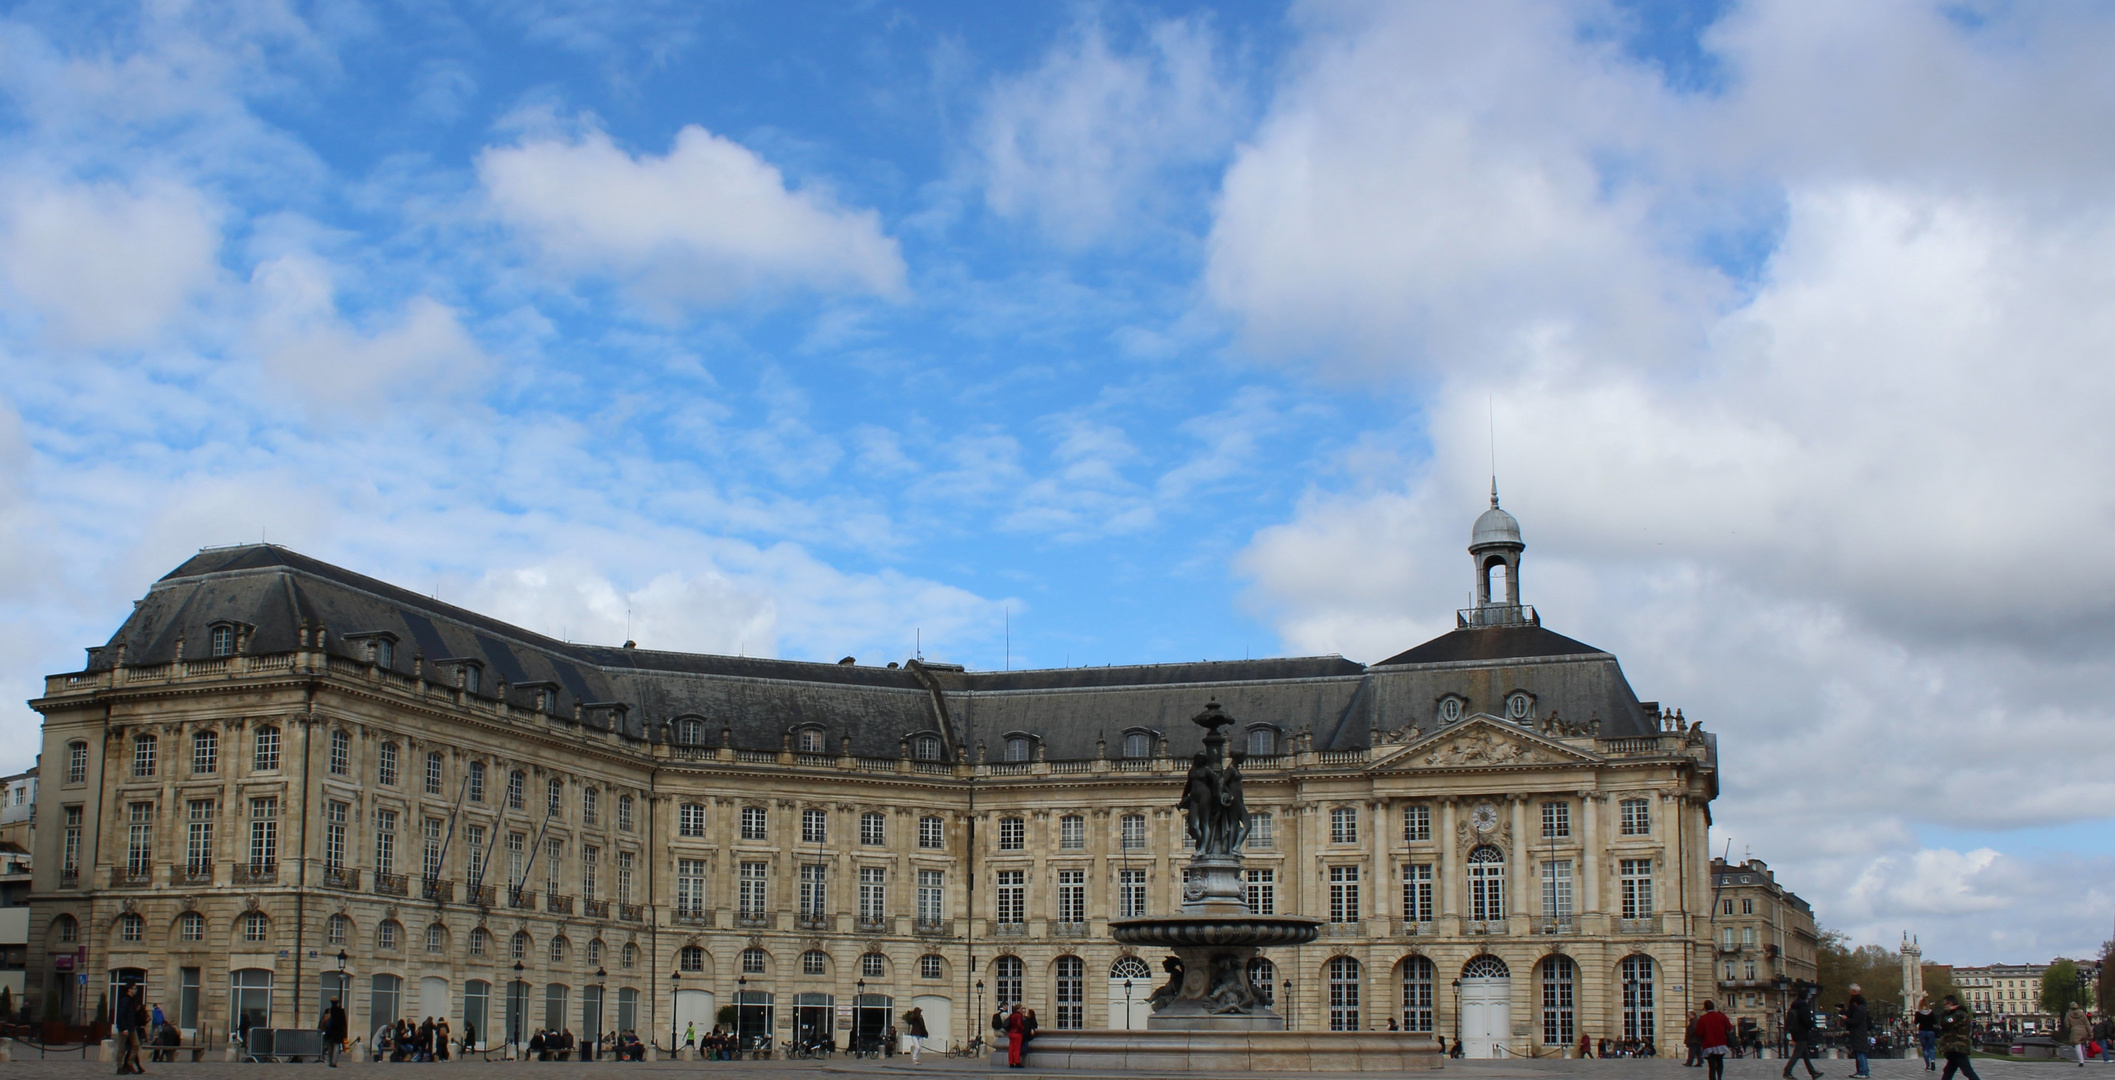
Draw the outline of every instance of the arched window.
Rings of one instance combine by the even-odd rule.
[[[136,913],[127,912],[118,919],[118,938],[121,942],[136,943],[144,941],[145,919]]]
[[[1152,732],[1141,730],[1135,730],[1124,733],[1123,756],[1127,758],[1139,759],[1150,758],[1153,753],[1154,738]]]
[[[1355,958],[1340,956],[1330,959],[1326,966],[1330,1031],[1362,1031],[1360,1020],[1360,964]]]
[[[681,971],[697,973],[704,971],[704,951],[701,946],[691,945],[682,948],[679,952],[678,965]]]
[[[228,657],[235,653],[235,634],[234,627],[226,625],[217,625],[210,629],[210,656],[214,658]]]
[[[767,969],[768,955],[763,949],[752,947],[743,950],[740,957],[741,970],[743,974],[765,974]]]
[[[1260,956],[1250,958],[1247,967],[1247,977],[1251,988],[1258,996],[1265,1006],[1275,1006],[1276,965],[1268,959]]]
[[[695,717],[685,717],[676,722],[676,740],[679,744],[691,746],[703,745],[705,737],[704,721]]]
[[[1006,760],[1010,762],[1024,762],[1030,760],[1032,755],[1032,739],[1027,736],[1017,735],[1006,738]]]
[[[941,738],[936,735],[919,735],[912,742],[913,758],[924,761],[938,761],[942,759],[943,745]]]
[[[178,919],[178,934],[180,941],[194,943],[204,941],[206,923],[204,916],[196,912],[184,912]]]
[[[825,753],[825,737],[822,730],[815,728],[802,728],[796,734],[796,745],[799,752],[806,753]]]
[[[425,933],[425,948],[428,953],[440,954],[446,952],[446,929],[441,923],[434,923],[427,927]]]
[[[945,959],[937,954],[928,954],[920,957],[919,966],[921,979],[943,979],[945,974]]]
[[[1542,1041],[1545,1045],[1559,1047],[1571,1045],[1575,1038],[1575,1003],[1576,965],[1568,956],[1552,954],[1541,963],[1542,1023]]]
[[[1401,1026],[1403,1031],[1431,1033],[1434,1029],[1434,994],[1435,968],[1430,959],[1423,956],[1409,956],[1401,964],[1402,988]]]
[[[636,966],[639,954],[636,944],[627,942],[624,947],[621,954],[621,966],[626,969],[630,969]]]
[[[562,935],[558,935],[550,939],[548,951],[549,961],[554,964],[560,964],[565,962],[569,945],[568,939]]]
[[[510,954],[512,959],[519,960],[527,960],[531,944],[530,936],[524,931],[518,931],[512,936]]]
[[[1622,960],[1619,966],[1619,978],[1622,985],[1623,1017],[1624,1038],[1646,1038],[1655,1036],[1654,1009],[1654,966],[1651,957],[1643,955],[1632,955]]]
[[[996,1001],[1000,1009],[1010,1009],[1013,1005],[1022,1003],[1023,997],[1025,966],[1019,958],[1014,956],[1000,956],[994,963],[993,967]]]
[[[1468,858],[1468,866],[1470,893],[1470,920],[1478,922],[1501,922],[1505,917],[1504,879],[1505,873],[1504,856],[1497,847],[1483,844],[1471,852]]]
[[[393,920],[385,920],[377,925],[377,948],[382,951],[396,951],[400,946],[402,935],[401,924]]]
[[[54,934],[57,942],[64,944],[76,943],[78,936],[78,923],[72,915],[62,914],[55,919],[53,924]]]
[[[469,951],[472,956],[485,956],[489,949],[490,937],[489,933],[483,926],[472,929],[469,940]]]
[[[803,953],[801,958],[803,974],[813,976],[827,975],[827,954],[818,950],[810,950]]]
[[[1257,757],[1275,756],[1278,752],[1278,732],[1273,728],[1264,726],[1250,728],[1248,735],[1248,752],[1250,756]]]
[[[1486,954],[1475,957],[1465,964],[1461,977],[1465,979],[1488,978],[1510,978],[1510,968],[1498,957]]]
[[[244,941],[252,943],[264,942],[269,939],[269,920],[262,912],[251,912],[244,915],[241,920],[241,926]]]
[[[1055,979],[1056,1027],[1060,1030],[1076,1030],[1084,1028],[1084,1002],[1085,992],[1084,963],[1078,956],[1060,956],[1055,963]]]
[[[878,979],[885,978],[887,969],[886,958],[883,954],[876,952],[871,952],[861,955],[861,974],[863,979]]]
[[[1118,958],[1112,965],[1109,977],[1113,980],[1131,979],[1136,982],[1140,982],[1151,979],[1151,971],[1143,960],[1136,956],[1124,956]]]
[[[348,944],[351,931],[351,921],[346,915],[334,914],[326,922],[326,942],[330,945],[343,947]]]

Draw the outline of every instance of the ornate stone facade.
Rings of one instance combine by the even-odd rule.
[[[981,674],[939,664],[805,664],[563,644],[274,547],[208,550],[158,583],[87,667],[47,680],[30,970],[33,1005],[86,1014],[109,980],[144,976],[151,1000],[218,1038],[245,1007],[280,1026],[311,1026],[344,958],[353,1029],[444,1012],[488,1042],[551,1023],[588,1033],[620,1025],[659,1040],[742,999],[745,1034],[877,1028],[916,1003],[947,1041],[965,1042],[1001,1000],[1023,999],[1048,1027],[1141,1026],[1161,961],[1110,940],[1110,919],[1178,910],[1188,852],[1174,796],[1198,739],[1182,720],[1215,697],[1236,720],[1250,810],[1245,886],[1257,910],[1327,919],[1316,943],[1270,951],[1255,980],[1297,1029],[1413,1027],[1524,1055],[1634,1032],[1678,1052],[1684,1008],[1711,984],[1708,803],[1716,794],[1716,740],[1632,694],[1612,656],[1542,629],[1530,608],[1464,611],[1459,629],[1370,668],[1334,657]],[[1518,550],[1502,566],[1517,600]]]

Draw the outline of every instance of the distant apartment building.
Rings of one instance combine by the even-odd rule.
[[[31,866],[32,831],[36,801],[37,770],[33,768],[27,772],[0,779],[0,988],[4,988],[14,1015],[0,1019],[17,1019],[27,1006],[25,1000]]]
[[[2057,1018],[2042,1009],[2039,999],[2044,975],[2052,963],[1957,966],[1952,970],[1956,991],[1983,1023],[2021,1032],[2049,1031]],[[2073,960],[2083,984],[2090,987],[2098,981],[2099,965],[2098,960]]]
[[[1811,904],[1778,884],[1772,871],[1758,858],[1734,865],[1714,858],[1711,871],[1715,905],[1711,929],[1718,1005],[1737,1023],[1750,1020],[1765,1038],[1774,1038],[1793,986],[1817,980],[1818,933]]]

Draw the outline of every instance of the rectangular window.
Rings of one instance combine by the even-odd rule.
[[[1079,924],[1085,922],[1085,872],[1081,870],[1059,870],[1057,874],[1057,898],[1058,922]]]
[[[813,918],[827,914],[827,864],[802,864],[799,868],[799,914]]]
[[[1246,905],[1251,915],[1275,915],[1275,871],[1271,869],[1250,869],[1245,872]]]
[[[151,735],[141,735],[134,738],[134,757],[132,775],[136,777],[151,777],[155,775],[158,741],[156,737]]]
[[[802,844],[822,844],[827,842],[827,813],[823,809],[803,809],[802,816]]]
[[[196,774],[210,774],[217,771],[218,734],[210,731],[201,731],[194,734],[192,772]]]
[[[678,859],[676,867],[676,907],[678,915],[691,916],[703,915],[704,909],[706,863],[703,859]]]
[[[617,902],[621,905],[631,905],[634,899],[634,853],[629,851],[619,851],[616,856],[616,878]]]
[[[546,839],[545,858],[547,895],[554,906],[561,893],[561,878],[560,869],[563,857],[563,841],[556,838]]]
[[[633,828],[633,811],[634,801],[630,795],[619,796],[618,805],[618,828],[622,831],[631,832]]]
[[[945,847],[943,818],[935,816],[920,817],[919,823],[918,844],[919,848],[927,850],[939,850]]]
[[[201,969],[196,967],[180,968],[179,1013],[178,1024],[180,1028],[197,1029],[201,984]]]
[[[768,863],[762,862],[742,862],[739,871],[739,908],[742,915],[748,917],[760,917],[765,913],[767,904]]]
[[[1060,850],[1076,851],[1085,849],[1085,818],[1079,815],[1065,815],[1060,820]]]
[[[995,912],[997,923],[1017,925],[1025,922],[1025,870],[1006,870],[997,872],[997,882]]]
[[[741,839],[748,841],[762,841],[768,839],[766,809],[759,807],[744,807],[741,811]]]
[[[85,743],[77,742],[69,745],[69,759],[67,775],[67,783],[72,784],[84,783],[88,756],[88,749]]]
[[[582,788],[581,795],[581,820],[583,825],[596,825],[599,799],[599,789],[590,786]]]
[[[936,926],[944,917],[944,871],[921,868],[918,872],[917,918],[920,923],[929,926]]]
[[[213,800],[191,800],[187,805],[186,873],[193,877],[206,877],[212,873],[214,848],[213,828],[218,804]]]
[[[1743,899],[1741,902],[1742,910],[1742,914],[1751,915],[1755,913],[1754,901],[1751,899]],[[1728,914],[1732,914],[1729,910]]]
[[[1404,806],[1404,821],[1403,830],[1405,842],[1428,842],[1432,839],[1430,806],[1422,803],[1414,803]]]
[[[398,746],[393,743],[384,743],[379,747],[377,762],[377,781],[380,785],[394,787],[398,781]]]
[[[250,799],[251,819],[250,854],[249,862],[252,874],[266,874],[276,870],[278,812],[278,800],[275,796]]]
[[[342,871],[345,866],[346,838],[350,804],[339,801],[327,801],[325,810],[324,863],[326,871]]]
[[[584,845],[582,849],[581,874],[581,895],[584,901],[592,901],[597,898],[598,888],[600,847]]]
[[[153,826],[155,804],[150,802],[129,803],[126,867],[128,876],[136,879],[145,878],[151,871],[151,861],[153,846]]]
[[[484,762],[471,762],[468,767],[466,791],[468,800],[473,803],[482,804],[485,800],[486,768]]]
[[[422,820],[422,851],[421,868],[422,878],[429,880],[438,880],[442,872],[443,820],[429,817]]]
[[[886,916],[886,869],[881,867],[865,866],[859,868],[859,919],[870,924],[881,921]]]
[[[427,756],[424,783],[424,793],[431,795],[441,795],[443,791],[443,755],[438,752],[429,752]]]
[[[1621,834],[1627,836],[1641,836],[1650,834],[1649,801],[1644,799],[1627,799],[1620,802],[1620,824]]]
[[[485,825],[466,825],[467,869],[467,876],[470,882],[481,886],[486,870],[487,848],[487,831]]]
[[[349,775],[350,741],[348,733],[341,731],[332,731],[329,740],[329,772],[334,775]]]
[[[1357,923],[1360,919],[1359,874],[1360,867],[1355,866],[1331,866],[1329,870],[1329,898],[1330,922],[1338,924]]]
[[[1020,818],[1009,817],[999,820],[999,838],[998,849],[1004,851],[1014,851],[1023,850],[1025,841],[1025,820]]]
[[[513,810],[525,810],[525,774],[518,770],[510,772],[507,783],[506,796],[507,808]]]
[[[393,810],[377,810],[375,816],[375,872],[379,875],[394,874],[394,858],[396,846],[397,812]]]
[[[563,781],[554,778],[547,781],[546,816],[553,819],[562,815],[562,806]]]
[[[1274,818],[1270,812],[1250,813],[1250,833],[1245,845],[1249,849],[1270,849],[1274,847]]]
[[[1542,806],[1542,837],[1547,838],[1567,838],[1571,836],[1571,805],[1567,802],[1545,802]]]
[[[1119,917],[1144,917],[1148,912],[1147,881],[1147,871],[1143,869],[1124,869],[1119,871],[1119,890],[1118,899]]]
[[[1142,815],[1124,815],[1120,822],[1120,841],[1123,851],[1142,850],[1147,847],[1147,819]]]
[[[1421,923],[1433,921],[1435,913],[1433,892],[1434,886],[1431,864],[1411,864],[1404,866],[1402,878],[1403,894],[1403,920],[1408,923]]]
[[[705,836],[705,808],[704,804],[686,803],[679,806],[678,836],[689,838],[701,838]]]
[[[1622,917],[1628,919],[1640,919],[1650,917],[1653,913],[1652,861],[1648,859],[1625,859],[1620,861],[1620,874],[1622,894]]]
[[[83,822],[83,807],[69,806],[64,809],[65,820],[62,855],[62,877],[69,880],[78,879]]]
[[[1742,945],[1752,947],[1756,944],[1756,934],[1754,926],[1747,926],[1742,928]]]
[[[1356,807],[1336,807],[1331,810],[1331,844],[1354,844],[1358,842],[1358,812]]]
[[[1569,918],[1573,913],[1573,884],[1572,863],[1568,860],[1550,860],[1542,863],[1542,897],[1543,915],[1552,918]]]
[[[860,844],[868,846],[881,846],[886,844],[886,818],[884,814],[876,812],[869,812],[862,815],[860,826]]]
[[[277,770],[280,766],[280,731],[273,727],[262,727],[255,732],[254,739],[253,768],[257,771],[268,771]]]

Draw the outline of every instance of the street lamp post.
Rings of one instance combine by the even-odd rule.
[[[680,985],[680,971],[671,971],[671,1038],[670,1051],[672,1058],[677,1050],[678,1036],[676,1010],[676,998]]]
[[[854,1025],[852,1047],[855,1053],[861,1049],[860,1045],[863,1029],[864,1010],[866,1006],[864,989],[866,984],[862,978],[855,982]]]
[[[737,982],[738,988],[735,1004],[737,1012],[735,1037],[737,1055],[744,1048],[743,1035],[743,1020],[746,1010],[746,976],[739,976]]]
[[[1282,984],[1285,1008],[1285,1018],[1287,1030],[1292,1030],[1294,1026],[1294,1003],[1293,999],[1294,983],[1290,978],[1283,980]]]
[[[985,984],[982,980],[978,980],[974,983],[976,995],[976,1015],[973,1020],[977,1027],[972,1029],[978,1033],[973,1036],[973,1041],[982,1039],[981,1029],[985,1023],[982,1013],[982,1004]]]
[[[1128,1030],[1131,1026],[1132,1014],[1132,994],[1133,980],[1127,977],[1124,981],[1124,986],[1126,993],[1126,1011],[1124,1015],[1124,1028]]]
[[[1460,1053],[1465,1057],[1465,1050],[1462,1045],[1463,1029],[1461,980],[1457,978],[1451,982],[1455,998],[1454,1016],[1456,1031],[1455,1051]]]
[[[604,1023],[604,1012],[607,1007],[606,996],[606,970],[599,965],[594,975],[597,981],[596,1014],[589,1054],[586,1059],[592,1059],[598,1051]]]
[[[525,965],[518,959],[513,966],[514,980],[508,989],[508,1020],[509,1026],[508,1043],[517,1045],[517,1059],[521,1052],[518,1048],[523,1017],[519,1015],[527,1009],[526,989],[522,977]],[[518,1010],[516,1006],[517,999],[520,1003]]]
[[[344,1007],[349,997],[349,989],[347,985],[347,964],[349,957],[345,950],[341,949],[336,958],[338,966],[337,971],[337,1003]],[[351,1013],[348,1007],[346,1012],[349,1021]],[[348,1023],[348,1034],[350,1034],[350,1024]],[[336,1060],[334,1055],[331,1060]]]

